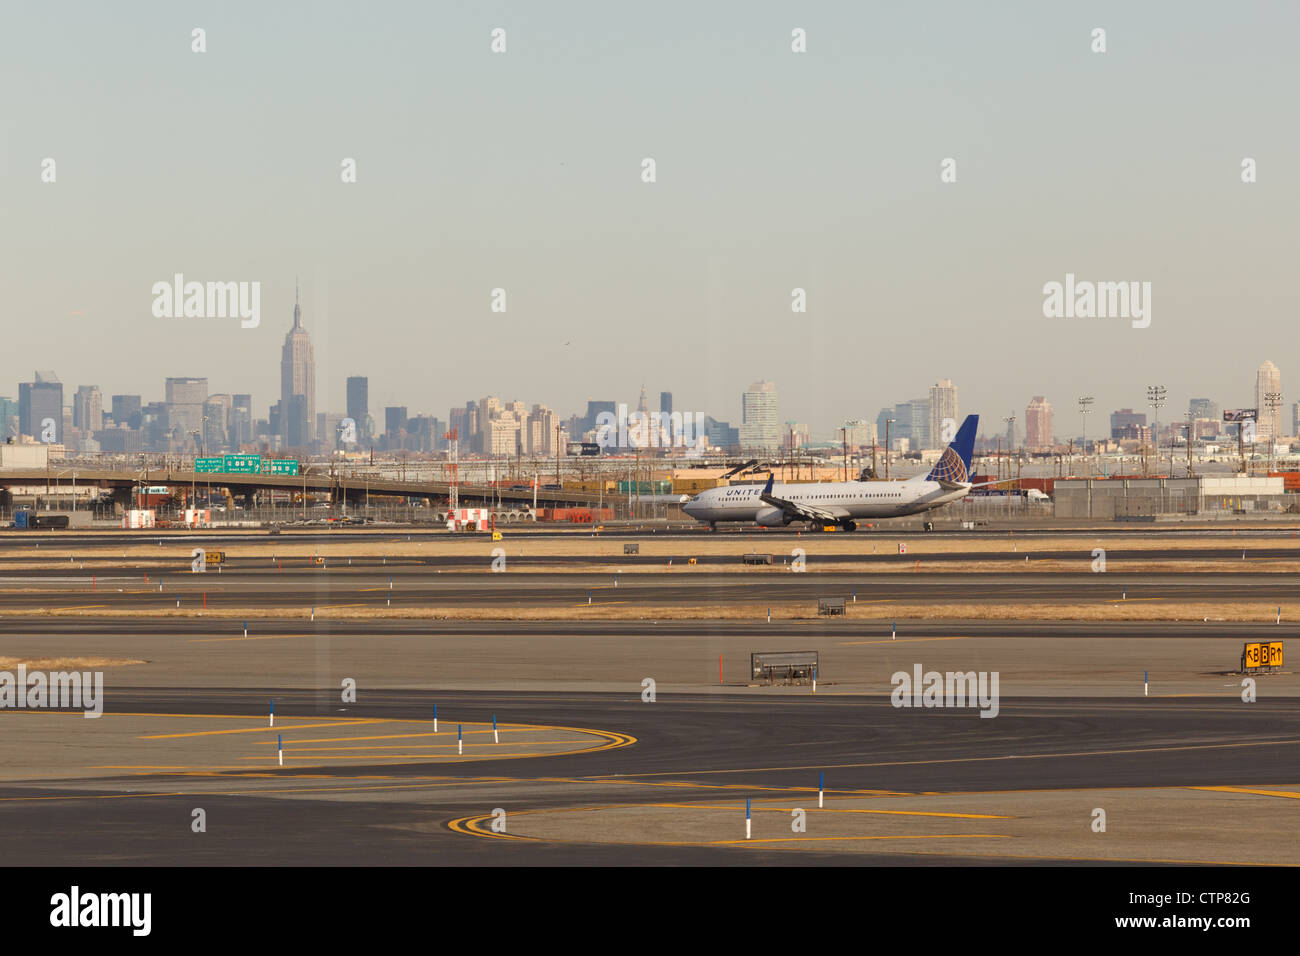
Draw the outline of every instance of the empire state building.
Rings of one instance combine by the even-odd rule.
[[[296,290],[292,327],[286,335],[282,351],[281,370],[281,436],[284,449],[307,448],[315,438],[315,373],[314,350],[308,334],[303,325],[301,311]]]

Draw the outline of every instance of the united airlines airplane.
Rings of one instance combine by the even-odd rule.
[[[765,527],[780,527],[798,521],[821,525],[839,525],[849,532],[857,529],[856,519],[901,517],[929,511],[966,496],[976,485],[969,482],[969,470],[979,416],[969,415],[930,473],[899,481],[864,481],[775,484],[772,474],[764,487],[736,486],[708,489],[682,505],[684,512],[716,530],[718,522],[752,522]]]

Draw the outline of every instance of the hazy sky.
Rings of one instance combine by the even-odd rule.
[[[1203,394],[1229,405],[1251,405],[1255,368],[1266,358],[1281,367],[1285,401],[1298,399],[1296,247],[1300,4],[1284,3],[623,3],[619,2],[9,3],[0,35],[0,306],[4,311],[0,395],[48,366],[64,380],[66,400],[80,383],[161,401],[165,375],[207,375],[213,392],[253,392],[257,417],[278,397],[280,344],[291,321],[295,273],[302,278],[304,320],[316,343],[318,410],[343,411],[346,376],[369,375],[372,415],[390,403],[445,417],[449,406],[488,394],[574,412],[590,397],[636,402],[640,386],[674,392],[677,407],[740,421],[740,391],[760,377],[778,383],[782,418],[810,422],[818,434],[954,379],[962,410],[997,420],[1041,393],[1056,405],[1058,435],[1078,434],[1077,396],[1097,397],[1091,432],[1113,407],[1143,407],[1146,383],[1167,384],[1171,409]],[[262,282],[261,327],[243,330],[236,319],[154,319],[150,286],[178,271],[190,279]],[[1044,319],[1042,286],[1070,272],[1085,280],[1152,282],[1152,325],[1135,330],[1126,319]],[[1257,159],[1258,183],[1241,183],[1242,157]],[[808,313],[791,314],[792,288],[807,290]],[[807,30],[808,53],[790,52],[793,28]],[[339,181],[343,158],[356,158],[358,182]],[[490,52],[492,28],[506,29],[507,53]],[[956,158],[957,182],[939,182],[943,158]],[[488,311],[495,287],[508,293],[504,316]],[[192,28],[206,29],[207,53],[191,53]],[[641,182],[642,158],[657,160],[657,183]],[[1091,52],[1093,28],[1106,28],[1106,53]],[[44,158],[56,159],[57,182],[40,182]]]

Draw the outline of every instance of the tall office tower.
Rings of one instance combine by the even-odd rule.
[[[1112,440],[1117,440],[1129,438],[1140,438],[1145,431],[1147,418],[1145,413],[1138,413],[1129,407],[1112,412],[1110,416],[1110,436]]]
[[[775,385],[768,380],[752,383],[742,396],[742,423],[739,429],[739,437],[741,448],[773,452],[780,448],[782,427],[778,413],[778,399]]]
[[[911,435],[911,449],[916,450],[934,448],[939,436],[931,433],[931,404],[929,398],[918,398],[907,403],[910,407]]]
[[[125,425],[131,428],[139,428],[141,424],[142,400],[141,395],[113,395],[111,401],[111,414],[115,422],[119,425]]]
[[[402,447],[401,442],[408,419],[408,410],[406,406],[387,406],[385,410],[385,435],[388,441],[388,448],[393,449]]]
[[[646,387],[643,383],[641,387],[638,407],[637,411],[643,416],[649,413]]]
[[[19,402],[6,397],[0,397],[0,441],[16,440],[19,430]]]
[[[1026,408],[1025,417],[1026,445],[1028,449],[1050,449],[1054,443],[1054,417],[1053,406],[1042,396],[1034,396]]]
[[[53,442],[62,442],[64,437],[63,426],[63,386],[55,374],[48,371],[36,371],[34,382],[19,384],[19,432],[40,441],[52,433],[47,426],[52,421]]]
[[[363,376],[352,376],[347,378],[346,387],[346,402],[347,416],[355,422],[357,431],[357,440],[359,444],[368,444],[370,439],[367,424],[369,417],[368,390],[368,378]]]
[[[1192,419],[1208,419],[1217,420],[1220,414],[1218,404],[1209,398],[1194,398],[1189,401],[1189,414]]]
[[[1270,361],[1266,361],[1258,368],[1255,392],[1255,405],[1258,415],[1256,429],[1257,441],[1262,442],[1273,440],[1280,434],[1280,397],[1281,393],[1280,370]],[[1267,395],[1275,394],[1277,403],[1275,407],[1269,408]]]
[[[238,393],[233,395],[231,411],[230,434],[230,441],[235,447],[235,451],[240,451],[242,445],[251,444],[254,439],[251,394]]]
[[[554,411],[544,405],[534,404],[527,418],[527,452],[540,457],[553,457],[557,452],[557,426],[560,422]]]
[[[187,448],[195,432],[202,432],[203,408],[208,396],[208,379],[192,377],[168,377],[165,381],[165,397],[168,415],[167,422],[172,440]]]
[[[1300,435],[1300,402],[1295,402],[1292,407],[1291,435]]]
[[[286,335],[282,350],[281,371],[281,426],[286,448],[303,448],[314,439],[315,415],[315,371],[314,350],[308,334],[303,325],[300,307],[296,291],[292,327]],[[294,415],[301,413],[306,417],[302,422],[288,416],[291,407]],[[303,396],[303,402],[294,404],[289,400],[295,395]],[[290,432],[300,437],[300,441],[289,441]]]
[[[1017,448],[1016,435],[1014,416],[1007,423],[1007,429],[1005,437],[1006,446],[1009,450]]]
[[[233,400],[230,394],[220,393],[209,396],[204,405],[203,440],[203,449],[206,455],[216,455],[230,450],[230,426],[233,410]]]
[[[284,430],[284,450],[306,448],[312,440],[309,430],[314,424],[307,411],[307,399],[305,395],[297,393],[290,396],[287,404],[282,410],[282,426]]]
[[[673,396],[671,392],[667,391],[661,391],[659,401],[659,409],[661,413],[667,414],[671,414],[673,410]]]
[[[73,404],[73,425],[81,432],[83,437],[93,437],[93,433],[103,429],[102,391],[98,385],[84,385],[78,387]]]
[[[930,388],[930,439],[934,448],[945,446],[951,440],[960,424],[958,417],[958,400],[957,389],[949,378],[938,382]],[[950,423],[949,428],[945,430],[945,423]]]

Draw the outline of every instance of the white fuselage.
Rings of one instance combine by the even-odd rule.
[[[965,496],[970,489],[966,487],[946,490],[937,482],[920,477],[903,481],[864,481],[773,484],[772,497],[830,514],[839,520],[899,517],[928,511]],[[727,521],[752,522],[775,525],[785,523],[778,519],[779,508],[775,508],[762,500],[764,486],[756,484],[714,488],[701,493],[683,506],[685,512],[697,520],[710,523]]]

